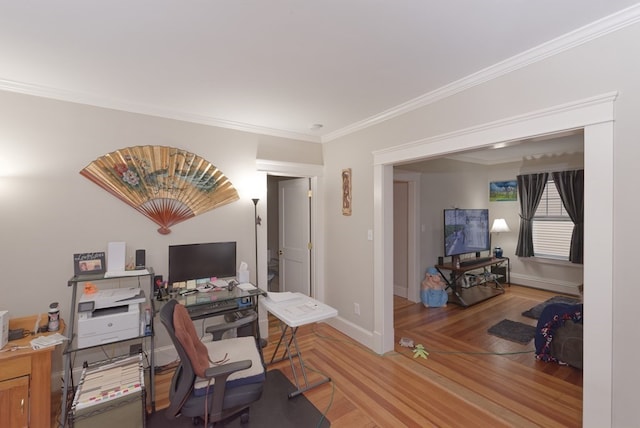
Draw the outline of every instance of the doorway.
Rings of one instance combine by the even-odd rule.
[[[421,173],[408,171],[394,168],[394,223],[393,227],[394,243],[394,294],[406,298],[414,303],[420,301],[420,283],[422,276],[420,269],[420,232],[421,228],[420,221],[421,216],[420,203],[420,191]],[[396,190],[401,191],[401,197],[396,198]],[[398,221],[398,215],[403,219]]]
[[[589,368],[584,373],[583,420],[610,421],[612,413],[611,401],[612,387],[612,353],[597,351],[612,348],[613,306],[613,241],[613,138],[614,102],[618,94],[610,93],[513,118],[509,118],[463,131],[429,139],[407,146],[399,146],[394,150],[385,149],[374,154],[374,233],[381,238],[374,243],[374,293],[379,293],[380,298],[375,299],[374,351],[381,353],[394,349],[393,306],[392,269],[392,219],[393,165],[431,158],[455,152],[492,146],[492,145],[584,128],[585,200],[585,221],[584,226],[585,242],[598,243],[597,248],[587,244],[584,249],[585,311],[598,318],[585,324],[585,340],[584,365]]]
[[[311,295],[312,272],[311,267],[311,213],[310,192],[311,182],[310,178],[274,176],[276,175],[267,175],[267,200],[269,213],[267,227],[268,244],[267,249],[268,287],[269,291],[288,292],[299,292],[306,295]]]
[[[310,259],[311,296],[319,300],[324,301],[324,240],[320,231],[324,230],[324,220],[322,195],[324,190],[323,179],[324,167],[320,165],[270,161],[257,159],[256,164],[257,173],[263,185],[263,189],[267,190],[269,177],[276,182],[286,178],[307,178],[310,182],[311,194],[317,196],[310,199],[310,234],[312,245]],[[265,279],[261,283],[266,283],[268,270],[266,261],[269,256],[268,247],[277,247],[277,240],[272,235],[268,240],[267,233],[269,227],[260,230],[260,249],[265,255],[265,263],[259,263],[260,277]],[[277,202],[270,202],[267,197],[266,217],[267,224],[278,219],[277,208]],[[261,331],[268,331],[268,325],[265,317],[261,322]],[[277,194],[277,190],[271,190],[271,195]]]

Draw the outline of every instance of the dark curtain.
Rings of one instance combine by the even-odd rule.
[[[571,241],[569,260],[573,263],[583,264],[584,223],[584,170],[575,170],[571,171],[564,171],[552,173],[553,180],[566,210],[574,225]]]
[[[540,202],[548,177],[548,173],[536,173],[538,174],[523,175],[517,176],[517,182],[520,205],[521,217],[518,240],[516,251],[516,256],[526,257],[530,257],[534,255],[532,226],[532,219]]]

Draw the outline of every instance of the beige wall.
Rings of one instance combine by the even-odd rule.
[[[584,357],[596,362],[600,355],[613,352],[613,376],[607,373],[608,364],[592,366],[596,375],[587,381],[584,394],[606,392],[599,400],[609,400],[606,391],[612,386],[613,426],[633,426],[635,422],[634,399],[636,386],[640,381],[640,375],[635,365],[636,343],[628,338],[636,335],[635,302],[640,301],[640,288],[635,286],[635,250],[637,214],[640,200],[637,194],[628,191],[628,182],[635,176],[640,149],[637,143],[640,127],[637,115],[640,110],[640,84],[637,76],[640,69],[640,57],[634,54],[640,35],[640,25],[636,24],[470,89],[367,129],[324,144],[325,153],[327,250],[326,277],[328,303],[348,313],[350,304],[356,299],[361,300],[362,317],[345,315],[364,331],[373,331],[375,314],[369,312],[375,295],[373,272],[373,248],[363,232],[373,224],[374,197],[371,187],[373,180],[372,152],[469,128],[614,91],[620,93],[615,103],[613,178],[615,188],[613,196],[613,260],[602,259],[602,263],[612,264],[613,280],[613,349],[587,349],[594,354]],[[353,217],[341,217],[338,210],[339,170],[345,167],[353,167]],[[598,302],[587,301],[596,317],[599,311]],[[597,243],[586,238],[589,251],[597,251]],[[588,408],[587,415],[593,416],[595,410]]]
[[[70,315],[71,290],[66,283],[73,274],[72,254],[106,250],[109,241],[126,241],[128,257],[133,257],[136,249],[145,249],[147,264],[167,278],[168,245],[231,240],[238,242],[238,261],[247,261],[255,279],[254,209],[251,198],[264,193],[261,182],[256,180],[256,158],[310,164],[322,164],[322,148],[319,144],[288,140],[178,121],[163,119],[0,91],[0,309],[8,309],[12,318],[45,311],[51,302],[59,301],[63,319]],[[156,224],[80,175],[79,171],[96,158],[117,149],[137,145],[165,145],[181,148],[201,156],[216,165],[238,189],[240,200],[173,226],[170,235],[159,235]],[[159,347],[170,343],[158,322]],[[266,227],[259,229],[261,243],[266,241]],[[260,204],[261,216],[266,217],[266,204]]]

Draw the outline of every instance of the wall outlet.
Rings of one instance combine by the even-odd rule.
[[[354,303],[354,312],[356,315],[360,315],[360,307],[359,303]]]

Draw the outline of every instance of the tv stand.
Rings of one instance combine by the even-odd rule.
[[[508,274],[510,270],[510,260],[506,257],[499,258],[493,257],[488,258],[466,259],[462,261],[455,255],[450,263],[437,264],[435,267],[442,276],[447,284],[447,289],[451,288],[451,301],[465,307],[478,303],[504,293],[505,291],[499,281],[504,278],[505,282],[509,282]],[[466,276],[468,272],[482,268],[482,273],[480,276],[483,280],[471,287],[466,288],[461,285],[466,281]],[[495,275],[496,268],[506,263],[507,266],[505,271],[506,275]],[[486,286],[489,282],[494,283],[493,287]],[[442,271],[448,271],[450,275],[445,275]]]

